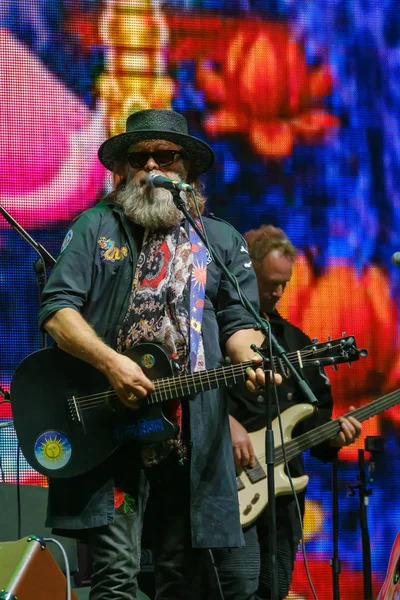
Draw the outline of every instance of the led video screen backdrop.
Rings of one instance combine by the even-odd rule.
[[[282,313],[315,339],[337,338],[344,332],[355,336],[359,347],[367,347],[369,354],[350,369],[345,365],[337,372],[329,371],[335,399],[335,417],[346,412],[351,403],[359,407],[400,387],[400,352],[398,318],[400,269],[391,264],[391,255],[400,248],[400,14],[395,0],[252,0],[48,0],[3,0],[0,11],[0,203],[29,234],[56,258],[71,219],[110,189],[110,177],[97,160],[97,148],[106,137],[123,131],[127,114],[142,108],[174,108],[186,115],[192,133],[212,145],[218,161],[205,178],[210,210],[243,232],[269,222],[284,229],[300,251],[294,275],[281,306]],[[399,528],[400,496],[396,478],[400,468],[400,409],[396,406],[364,422],[364,437],[353,447],[341,451],[339,469],[341,593],[343,600],[363,599],[363,579],[358,490],[347,487],[357,483],[357,450],[364,447],[365,436],[385,436],[385,453],[376,464],[367,511],[372,555],[373,585],[375,598],[385,577],[391,547]],[[0,384],[6,396],[15,367],[30,353],[41,348],[42,339],[37,327],[38,289],[34,266],[38,254],[0,215]],[[330,560],[332,553],[331,468],[307,457],[308,486],[305,531],[311,575],[319,600],[332,598]],[[0,429],[0,479],[11,484],[17,480],[17,441],[12,425]],[[312,598],[299,553],[292,589],[292,598]],[[18,472],[23,483],[47,484],[21,457]],[[0,423],[13,419],[8,401],[0,404]]]

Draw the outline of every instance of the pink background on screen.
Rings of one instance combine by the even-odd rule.
[[[0,116],[0,202],[23,227],[37,227],[56,220],[67,220],[92,204],[102,188],[106,177],[106,171],[98,161],[96,150],[106,136],[102,110],[91,111],[55,76],[31,53],[27,47],[17,40],[5,29],[0,29],[0,102],[2,109]],[[0,219],[0,227],[6,226],[4,219]],[[26,123],[32,124],[28,129]]]

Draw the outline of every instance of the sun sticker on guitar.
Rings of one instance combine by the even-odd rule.
[[[39,464],[49,470],[56,470],[65,466],[70,460],[72,452],[71,445],[67,437],[62,433],[55,431],[46,431],[37,438],[34,449],[35,457]]]

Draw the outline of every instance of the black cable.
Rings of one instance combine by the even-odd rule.
[[[282,451],[284,462],[290,485],[295,501],[302,532],[301,542],[302,546],[303,558],[307,576],[307,578],[315,600],[318,600],[311,578],[309,571],[304,540],[303,523],[299,501],[293,483],[285,452],[284,439],[279,402],[277,391],[277,386],[274,377],[273,380],[273,386],[277,410],[278,421],[282,446]],[[213,252],[208,240],[207,234],[204,225],[199,209],[196,197],[192,190],[192,196],[194,200],[200,223],[202,227],[204,237],[208,245],[210,246],[209,251],[214,260]],[[241,301],[242,299],[242,295],[239,283],[234,275],[231,273],[232,283]],[[272,357],[272,330],[268,321],[268,336],[269,356]],[[217,569],[214,562],[212,562],[215,571],[222,600],[224,598],[220,584]],[[271,369],[274,373],[273,364],[271,364]]]
[[[225,600],[220,580],[219,576],[218,569],[215,562],[213,553],[211,549],[208,549],[208,551],[213,569],[219,593],[220,598],[221,600]]]
[[[67,554],[64,548],[61,543],[57,540],[53,538],[43,538],[43,542],[50,542],[56,544],[59,548],[62,554],[64,561],[66,581],[66,599],[71,600],[71,589],[70,568],[68,559]]]
[[[275,378],[273,378],[273,386],[280,434],[283,459],[291,489],[295,502],[302,533],[301,540],[303,559],[304,564],[308,581],[315,600],[318,600],[311,578],[308,566],[305,544],[304,537],[303,522],[300,505],[290,472],[290,470],[286,455],[283,430],[281,416],[279,400]],[[269,352],[272,357],[272,345],[270,335],[269,337],[269,345],[270,343]]]

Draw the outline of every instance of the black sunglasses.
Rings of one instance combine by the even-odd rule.
[[[169,166],[173,163],[175,159],[175,155],[183,155],[183,151],[170,150],[169,148],[164,150],[158,150],[151,152],[133,152],[127,153],[126,157],[128,162],[131,167],[136,169],[143,168],[147,163],[150,157],[156,162],[158,166],[163,167]]]

